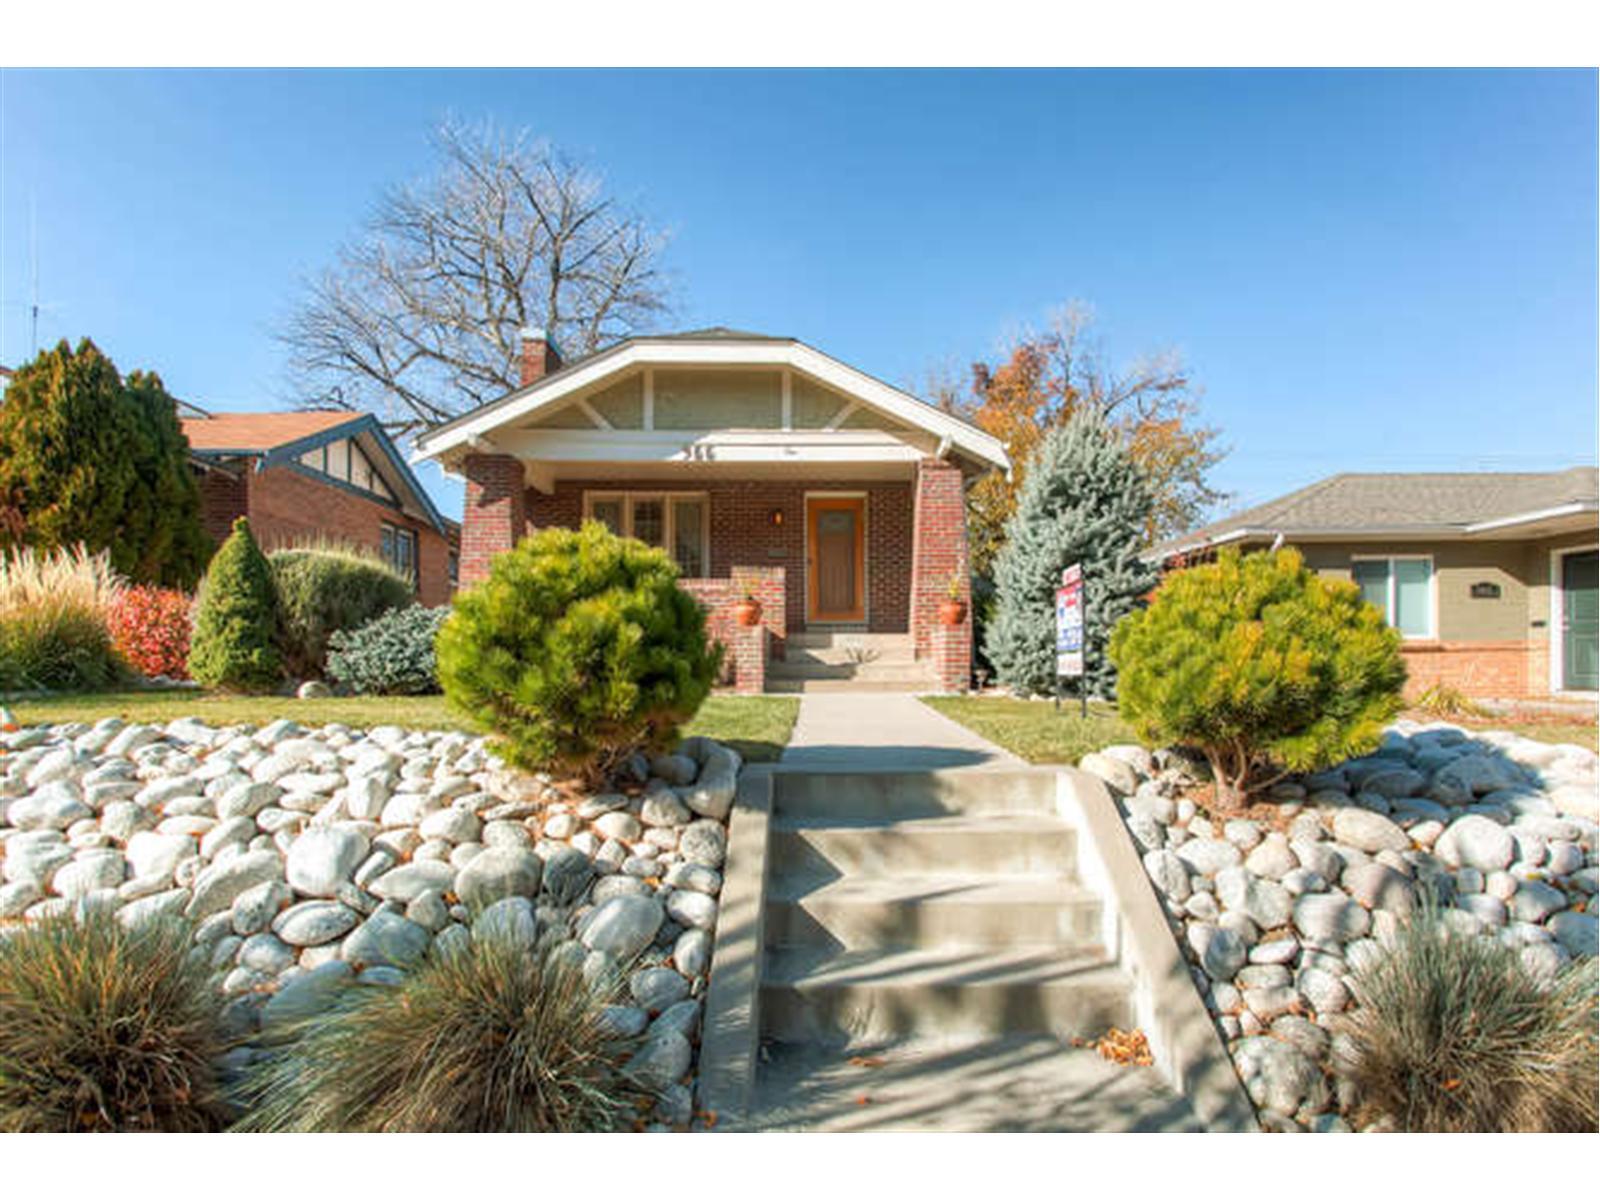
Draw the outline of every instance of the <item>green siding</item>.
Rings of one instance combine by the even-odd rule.
[[[709,371],[657,370],[654,375],[654,427],[660,430],[777,429],[781,423],[781,375],[775,371]]]

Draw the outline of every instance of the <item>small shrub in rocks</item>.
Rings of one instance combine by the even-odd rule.
[[[1429,904],[1417,918],[1401,927],[1394,946],[1350,977],[1361,1005],[1343,1023],[1348,1042],[1340,1068],[1355,1083],[1362,1123],[1386,1120],[1399,1130],[1415,1132],[1594,1132],[1600,1119],[1597,1103],[1596,977],[1593,959],[1565,966],[1551,981],[1526,972],[1515,950],[1497,940],[1452,934]]]
[[[412,605],[414,598],[413,583],[369,551],[321,542],[307,547],[278,550],[269,556],[280,609],[280,645],[286,669],[298,678],[322,675],[331,639],[337,631],[356,630],[384,612]]]
[[[204,686],[246,691],[270,689],[281,677],[281,662],[276,643],[278,621],[277,598],[270,566],[251,533],[247,518],[240,517],[212,560],[200,589],[188,660],[189,675]]]
[[[500,735],[496,750],[508,761],[525,769],[577,769],[596,784],[634,749],[664,747],[708,695],[721,655],[707,640],[704,612],[696,600],[677,586],[677,568],[666,552],[614,535],[595,521],[577,531],[546,529],[494,559],[487,580],[458,594],[437,642],[441,684],[450,703]]]
[[[1287,549],[1244,556],[1224,549],[1215,562],[1175,572],[1156,590],[1148,607],[1121,619],[1112,637],[1109,653],[1119,672],[1119,709],[1149,746],[1184,745],[1203,752],[1212,770],[1220,805],[1231,806],[1282,777],[1281,768],[1307,773],[1377,748],[1385,724],[1399,712],[1405,675],[1398,635],[1350,582],[1324,578],[1306,568],[1298,552]]]
[[[389,611],[353,631],[337,631],[329,639],[327,677],[359,694],[415,695],[439,692],[435,639],[450,610],[446,607],[431,609],[416,605]]]
[[[621,1128],[643,1107],[650,1093],[618,1067],[640,1040],[617,1034],[602,1018],[607,995],[586,983],[571,956],[530,950],[515,939],[480,932],[459,949],[434,954],[398,985],[348,988],[332,1008],[297,1025],[288,1044],[250,1066],[241,1092],[248,1113],[237,1128],[255,1131],[484,1132],[598,1132]]]
[[[152,920],[130,929],[109,914],[91,913],[80,921],[64,915],[44,918],[0,937],[0,1132],[203,1131],[220,1127],[224,1118],[213,1063],[226,1048],[219,1026],[220,1001],[211,969],[189,953],[191,929],[176,920]]]
[[[108,611],[108,624],[115,649],[129,665],[147,677],[187,678],[187,665],[191,628],[192,598],[182,591],[143,585],[126,588],[111,604]]]

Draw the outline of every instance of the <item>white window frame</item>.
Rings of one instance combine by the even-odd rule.
[[[1594,697],[1596,692],[1565,688],[1564,578],[1564,559],[1570,555],[1600,550],[1600,542],[1551,549],[1550,556],[1549,592],[1550,596],[1549,625],[1549,691],[1553,696]]]
[[[633,537],[634,505],[640,501],[661,501],[663,509],[663,547],[674,559],[677,537],[675,501],[695,501],[701,504],[700,553],[707,577],[711,577],[710,510],[709,493],[701,491],[609,490],[585,490],[583,494],[583,521],[592,520],[595,502],[618,501],[622,511],[623,536]]]
[[[1355,581],[1354,564],[1358,562],[1385,562],[1389,564],[1385,619],[1386,624],[1400,632],[1403,640],[1413,642],[1439,641],[1438,576],[1433,554],[1362,554],[1351,556],[1351,580]],[[1428,607],[1429,627],[1426,633],[1410,634],[1398,630],[1394,620],[1396,608],[1396,573],[1392,564],[1402,561],[1423,561],[1429,565],[1428,584],[1429,588]]]

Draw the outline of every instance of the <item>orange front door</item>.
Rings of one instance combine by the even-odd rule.
[[[864,620],[864,499],[860,497],[818,497],[807,499],[808,567],[808,620],[822,622],[851,622]]]

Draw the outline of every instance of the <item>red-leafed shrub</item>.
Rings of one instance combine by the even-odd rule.
[[[125,589],[110,607],[108,621],[115,649],[135,669],[145,676],[164,675],[173,678],[187,678],[186,662],[189,650],[192,599],[181,591],[150,586],[136,586]]]

